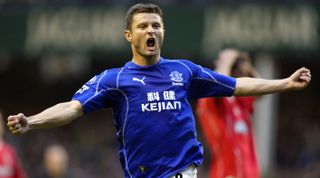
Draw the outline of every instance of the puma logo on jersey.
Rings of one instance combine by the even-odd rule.
[[[142,83],[144,85],[145,85],[145,81],[144,83],[145,77],[144,77],[141,79],[135,77],[134,76],[132,80],[135,81]]]

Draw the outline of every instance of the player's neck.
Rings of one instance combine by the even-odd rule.
[[[160,58],[160,54],[157,54],[159,55],[145,57],[141,56],[133,56],[132,62],[140,66],[148,66],[153,65],[157,63],[158,63],[158,62]]]

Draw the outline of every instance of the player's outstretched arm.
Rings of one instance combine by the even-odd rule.
[[[18,135],[23,134],[30,130],[34,129],[43,128],[48,128],[60,126],[66,124],[75,119],[83,115],[82,104],[78,101],[72,101],[68,102],[60,103],[49,108],[36,115],[28,117],[21,113],[16,115],[12,115],[8,117],[7,121],[7,125],[12,133]]]
[[[306,87],[307,87],[311,80],[311,74],[309,69],[303,67],[296,71],[289,77],[284,79],[272,80],[263,79],[249,78],[237,78],[236,90],[234,95],[237,96],[261,95],[279,92],[291,91],[296,90],[300,90]]]

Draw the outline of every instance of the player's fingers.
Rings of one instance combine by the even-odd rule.
[[[10,126],[9,129],[11,131],[15,130],[15,127]]]
[[[20,113],[17,115],[18,120],[19,119],[20,120],[25,117],[24,114]]]
[[[312,79],[308,76],[300,76],[300,80],[307,81],[305,82],[310,82],[311,80]]]
[[[19,129],[18,129],[11,131],[12,133],[13,134],[17,135],[21,135],[21,130]]]
[[[311,81],[311,77],[307,75],[302,75],[301,77],[300,75],[300,80],[304,80]]]
[[[11,121],[16,120],[17,115],[12,115],[8,116],[8,119],[6,120]]]
[[[301,73],[301,76],[306,76],[310,78],[312,77],[311,74],[312,73],[306,72],[305,73]]]
[[[12,133],[18,130],[19,129],[14,126],[10,127],[9,128],[9,129]]]
[[[22,127],[20,123],[16,124],[13,126],[17,129],[20,129]]]
[[[19,121],[16,116],[9,116],[8,119],[7,126],[9,126],[9,127],[13,126],[17,123],[19,122]]]
[[[295,71],[294,75],[298,75],[299,76],[303,73],[307,73],[308,71],[309,70],[304,67],[301,68]]]
[[[8,121],[7,124],[8,127],[10,127],[14,125],[15,125],[15,121]]]
[[[309,73],[310,75],[310,71],[308,70],[305,70],[301,71],[301,74],[308,74]]]
[[[309,69],[305,67],[301,67],[300,70],[307,71],[309,71]]]
[[[11,119],[10,122],[8,119],[7,126],[9,127],[14,126],[14,125],[19,123],[20,122],[19,119],[13,118],[15,119]]]
[[[304,67],[301,68],[297,71],[301,74],[302,73],[310,73],[310,70]]]
[[[24,114],[20,113],[16,115],[10,115],[7,120],[8,120],[8,124],[10,122],[19,123],[24,116],[25,118]]]
[[[307,75],[300,75],[300,78],[309,78],[310,80],[311,77]]]
[[[8,124],[10,130],[17,129],[21,128],[22,127],[21,123],[9,123],[11,124],[8,123]]]
[[[22,133],[22,129],[23,129],[21,125],[22,124],[17,124],[11,127],[9,127],[9,128],[11,132],[12,133],[16,135],[20,135]]]

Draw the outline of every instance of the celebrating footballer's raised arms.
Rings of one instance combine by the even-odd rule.
[[[82,109],[82,105],[77,101],[71,101],[69,102],[61,103],[51,107],[38,114],[33,116],[27,117],[22,113],[20,113],[16,115],[12,115],[8,117],[8,120],[7,125],[12,133],[18,135],[23,134],[30,130],[34,129],[43,128],[48,128],[60,126],[68,123],[78,117],[82,116],[83,114]]]
[[[290,77],[283,79],[272,80],[253,78],[237,78],[236,90],[235,91],[234,95],[239,96],[260,95],[268,94],[278,92],[282,92],[300,90],[306,87],[307,87],[311,80],[311,74],[309,69],[303,67],[293,73]]]
[[[194,117],[189,100],[210,96],[219,97],[238,95],[252,95],[276,92],[299,88],[301,79],[305,84],[310,81],[308,72],[304,69],[286,80],[267,80],[239,79],[236,87],[236,79],[195,64],[188,60],[172,59],[161,57],[161,49],[164,38],[164,29],[163,14],[161,8],[157,5],[140,3],[133,6],[127,11],[126,20],[127,24],[124,35],[131,47],[132,57],[123,67],[106,69],[83,85],[83,87],[74,94],[72,101],[56,105],[34,116],[28,117],[20,114],[8,117],[8,126],[13,134],[22,134],[31,129],[55,127],[63,125],[82,115],[104,108],[112,108],[119,146],[119,154],[125,178],[142,177],[175,177],[179,176],[196,178],[196,167],[201,165],[203,158],[203,151],[201,143],[197,139]]]

